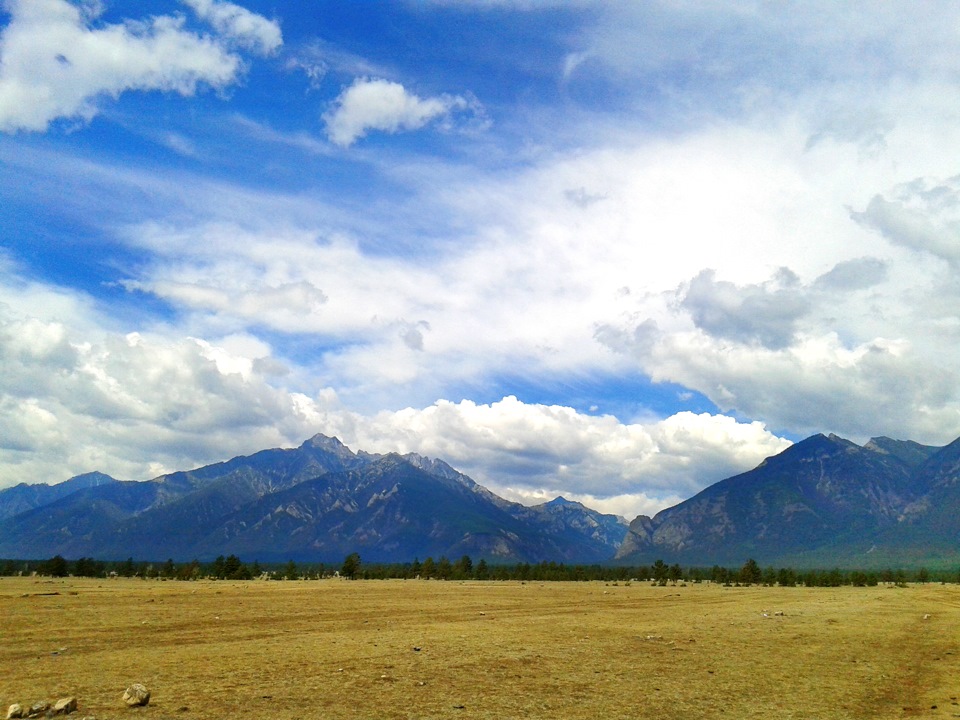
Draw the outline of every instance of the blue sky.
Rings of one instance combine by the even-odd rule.
[[[527,503],[561,494],[628,517],[661,509],[816,432],[834,432],[860,442],[878,434],[942,445],[960,435],[960,290],[960,167],[957,163],[960,57],[955,4],[576,2],[315,2],[195,0],[3,0],[0,7],[0,483],[55,482],[95,469],[134,481],[268,447],[294,445],[318,431],[337,436],[356,450],[417,452],[443,458],[498,492]]]

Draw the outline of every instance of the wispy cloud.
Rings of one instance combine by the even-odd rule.
[[[219,34],[245,48],[264,55],[274,52],[282,45],[282,34],[278,23],[267,19],[227,0],[181,0],[186,4],[202,19],[210,23]]]

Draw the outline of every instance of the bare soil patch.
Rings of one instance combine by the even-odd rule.
[[[862,588],[727,588],[710,585],[652,587],[647,584],[392,581],[206,582],[1,578],[0,591],[0,706],[75,695],[81,714],[106,719],[357,718],[837,718],[960,717],[960,587],[953,585]],[[153,693],[148,707],[128,710],[120,700],[125,687],[142,681]]]

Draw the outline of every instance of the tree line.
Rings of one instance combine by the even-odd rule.
[[[235,555],[220,556],[211,562],[192,561],[184,563],[135,561],[132,557],[122,561],[105,561],[84,557],[71,561],[59,555],[43,561],[0,560],[0,576],[33,575],[58,577],[131,577],[183,581],[203,579],[245,580],[254,579],[285,580],[318,579],[338,576],[349,579],[403,579],[525,581],[596,581],[617,582],[644,581],[662,585],[670,584],[710,582],[723,585],[805,586],[810,587],[875,586],[881,583],[903,585],[909,582],[943,582],[960,583],[960,571],[916,569],[854,570],[831,569],[827,570],[762,567],[751,558],[740,567],[683,567],[657,559],[652,565],[626,566],[569,564],[553,562],[501,564],[480,559],[475,563],[468,554],[454,561],[444,556],[403,563],[364,563],[358,553],[349,553],[341,564],[309,563],[261,564],[255,560],[249,564]]]

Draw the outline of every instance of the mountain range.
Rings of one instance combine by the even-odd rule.
[[[615,558],[623,563],[657,557],[669,562],[730,565],[752,557],[762,564],[801,567],[850,567],[863,568],[960,562],[960,439],[942,448],[879,437],[861,446],[837,436],[817,434],[798,443],[747,472],[716,483],[689,499],[650,518],[643,515],[633,520]]]
[[[227,553],[265,562],[338,562],[353,551],[372,562],[405,562],[418,558],[468,555],[494,562],[536,562],[649,564],[657,559],[689,566],[740,565],[748,558],[776,566],[865,568],[960,563],[960,439],[943,448],[877,437],[862,446],[835,436],[814,435],[767,459],[752,470],[721,481],[653,517],[641,516],[630,522],[561,498],[531,507],[505,500],[440,460],[420,456],[354,452],[336,439],[317,434],[297,448],[267,450],[189,471],[176,472],[143,482],[122,482],[101,473],[88,473],[54,485],[19,485],[0,492],[0,558],[40,559],[59,554],[69,558],[208,560]]]
[[[610,560],[624,537],[627,521],[560,498],[531,508],[501,498],[441,461],[416,455],[354,453],[336,439],[318,435],[294,449],[271,449],[190,471],[171,473],[146,482],[122,482],[101,474],[80,476],[59,485],[20,485],[0,492],[0,557],[20,558],[73,557],[204,560],[228,553],[262,561],[339,562],[348,553],[359,552],[365,560],[387,562],[468,555],[500,562],[555,560],[570,563],[590,563]]]

